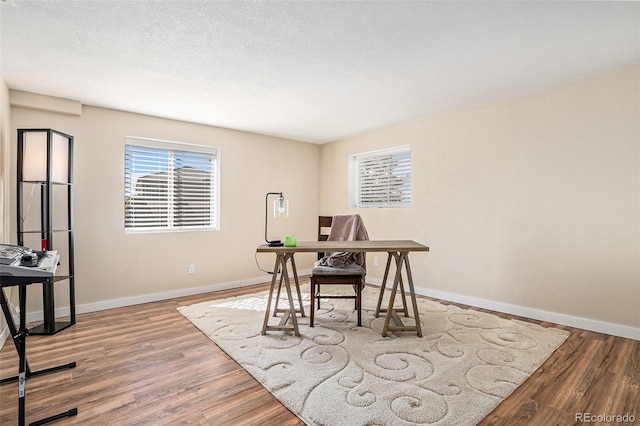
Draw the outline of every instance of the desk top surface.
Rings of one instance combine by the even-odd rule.
[[[257,248],[257,252],[276,253],[315,252],[400,252],[423,251],[429,251],[429,247],[411,240],[373,240],[369,241],[298,241],[295,247],[287,247],[281,246],[275,247],[271,247],[267,245],[261,245]]]

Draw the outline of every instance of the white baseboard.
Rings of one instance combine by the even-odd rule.
[[[244,280],[183,289],[142,295],[91,303],[76,305],[76,313],[80,314],[146,303],[187,296],[217,291],[248,286],[257,284],[264,283],[270,280],[270,276],[262,276]],[[32,322],[43,321],[43,311],[37,311],[35,312],[27,313],[27,321]],[[69,307],[56,308],[55,317],[63,317],[69,315]],[[297,271],[300,276],[310,274],[310,269]]]
[[[640,329],[616,324],[535,309],[452,293],[417,287],[415,292],[420,295],[500,312],[592,331],[636,340],[640,340]],[[76,309],[77,314],[92,312],[133,305],[210,292],[259,284],[268,281],[267,277],[262,276],[250,279],[150,294],[78,305]],[[27,321],[32,322],[42,321],[43,315],[42,311],[27,313]],[[8,327],[5,326],[0,335],[0,348],[2,347],[9,335]],[[69,307],[56,309],[56,317],[69,316]],[[381,285],[382,279],[367,278],[368,282],[375,285]],[[310,274],[310,270],[302,270],[298,272],[301,276]]]
[[[635,340],[640,340],[640,329],[627,326],[578,317],[520,306],[490,300],[434,290],[424,288],[416,287],[416,294],[476,307],[523,317],[582,329]],[[382,285],[382,279],[367,278],[367,282],[377,285]]]

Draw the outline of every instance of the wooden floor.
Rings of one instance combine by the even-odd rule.
[[[75,326],[53,336],[29,336],[27,344],[28,358],[32,371],[73,361],[78,362],[75,369],[30,378],[27,382],[27,422],[32,422],[74,407],[78,408],[78,416],[57,421],[55,425],[258,425],[302,425],[301,421],[284,407],[254,379],[176,311],[175,307],[267,289],[265,284],[80,315]],[[550,359],[492,413],[483,420],[482,425],[568,425],[576,423],[576,413],[595,415],[633,415],[640,424],[640,342],[557,325],[572,334]],[[15,425],[17,417],[17,383],[0,385],[0,425]],[[17,371],[17,354],[9,339],[0,352],[0,378],[15,375]],[[547,327],[554,324],[532,321]],[[516,318],[510,315],[497,314],[504,318]]]

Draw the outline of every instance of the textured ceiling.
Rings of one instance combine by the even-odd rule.
[[[0,3],[1,73],[10,88],[77,100],[87,104],[313,142],[324,143],[382,126],[482,103],[640,61],[640,2],[529,2],[271,1],[267,2],[141,1],[36,1],[4,0]]]

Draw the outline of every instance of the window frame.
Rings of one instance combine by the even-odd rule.
[[[411,206],[411,177],[412,173],[411,150],[411,145],[403,145],[394,147],[348,155],[348,208],[407,208]],[[364,183],[361,179],[362,174],[359,167],[368,161],[373,168],[375,160],[378,160],[378,173],[383,176],[383,185],[389,185],[378,196],[387,199],[369,200],[363,200],[363,191],[370,191],[370,198],[377,195],[373,184],[363,187]],[[390,199],[399,197],[392,194],[392,185],[389,181],[391,173],[395,174],[395,179],[402,179],[401,185],[395,184],[395,188],[400,190],[399,194],[400,200],[394,201]],[[400,165],[391,166],[388,157],[401,161]],[[394,171],[393,168],[399,168],[399,171]],[[382,168],[379,167],[382,160]],[[388,164],[389,168],[384,170]]]
[[[221,151],[219,147],[155,139],[133,136],[126,136],[124,147],[124,208],[123,223],[125,234],[162,233],[220,230],[220,195],[221,191],[220,180]],[[167,151],[169,157],[167,167],[171,164],[173,153],[180,152],[211,155],[214,162],[209,173],[211,177],[209,194],[212,198],[209,207],[212,212],[209,216],[212,224],[208,225],[175,225],[176,209],[167,212],[167,221],[173,221],[165,226],[146,227],[127,226],[127,208],[128,198],[136,193],[131,187],[133,184],[128,165],[127,153],[129,145],[133,147]],[[171,172],[167,178],[167,186],[174,184],[174,176]],[[150,175],[139,176],[138,178],[151,175]]]

